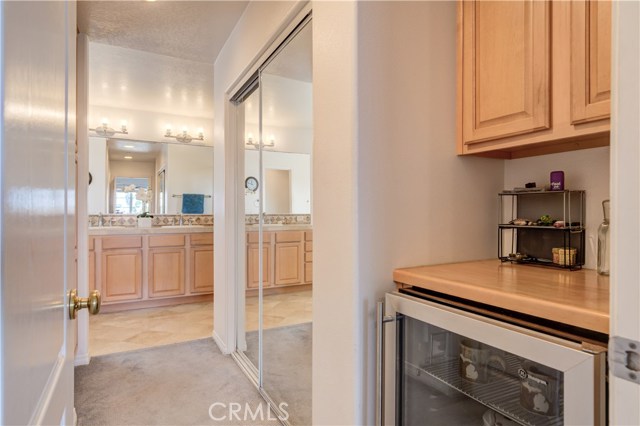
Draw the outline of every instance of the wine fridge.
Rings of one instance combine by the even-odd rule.
[[[605,424],[605,351],[592,348],[586,351],[584,344],[556,337],[439,302],[396,292],[388,293],[378,307],[378,396],[377,424],[394,425],[481,425],[487,426],[536,425],[552,426]]]

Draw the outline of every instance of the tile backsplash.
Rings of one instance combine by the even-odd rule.
[[[268,214],[264,216],[264,224],[303,225],[311,223],[311,215],[306,214],[296,215],[284,215]],[[103,226],[122,226],[133,227],[137,226],[137,219],[135,215],[108,214],[102,216]],[[211,226],[214,224],[213,215],[194,215],[182,214],[183,225],[200,225]],[[158,226],[179,225],[181,215],[171,214],[163,215],[155,214],[152,220],[152,226]],[[95,227],[99,226],[100,215],[89,215],[89,227]],[[258,223],[258,215],[245,215],[245,224],[252,225]]]
[[[133,227],[137,226],[137,219],[136,215],[107,214],[109,215],[102,215],[103,221],[103,226],[122,226]],[[183,214],[183,225],[206,225],[213,226],[213,215],[195,215]],[[154,214],[152,221],[153,226],[179,225],[181,215],[170,214],[164,215]],[[100,226],[99,223],[100,215],[89,215],[89,227],[95,227]]]
[[[268,224],[299,225],[311,224],[311,215],[307,214],[290,215],[270,214],[265,214],[264,217],[264,224]],[[259,220],[259,216],[256,214],[249,214],[245,216],[245,224],[250,225],[258,224]]]

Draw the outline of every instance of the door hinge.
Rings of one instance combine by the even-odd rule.
[[[640,342],[616,336],[610,338],[609,351],[609,362],[614,376],[623,379],[640,384]]]

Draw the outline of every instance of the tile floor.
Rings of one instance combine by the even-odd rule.
[[[133,350],[204,338],[211,336],[213,323],[213,309],[212,302],[202,302],[189,304],[102,314],[90,318],[90,352],[92,356]],[[308,322],[312,320],[312,290],[306,290],[265,296],[264,311],[264,327],[269,328]],[[258,296],[253,296],[246,299],[246,317],[247,331],[256,330],[258,326]]]

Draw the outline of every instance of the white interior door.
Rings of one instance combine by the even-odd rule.
[[[616,338],[622,337],[636,342],[640,341],[640,227],[640,57],[640,2],[617,1],[613,5],[613,33],[612,115],[611,172],[611,241],[612,245],[611,260],[611,317],[609,355],[611,361]],[[610,425],[640,425],[640,384],[628,380],[632,375],[640,376],[632,371],[622,369],[627,378],[615,377],[614,364],[610,362]]]
[[[68,319],[66,294],[75,284],[75,195],[74,191],[75,123],[75,52],[76,2],[23,2],[0,2],[0,40],[3,47],[0,70],[2,93],[2,120],[0,124],[0,199],[0,236],[2,247],[0,308],[2,325],[0,335],[2,349],[0,403],[0,423],[5,424],[73,424],[73,358],[75,331]]]

